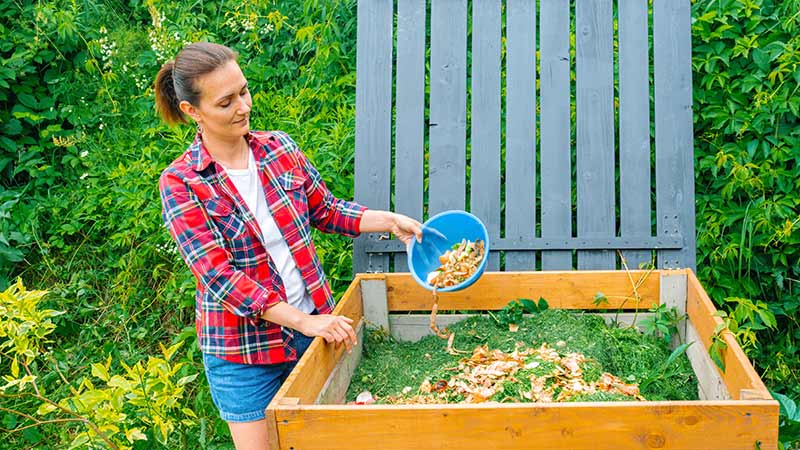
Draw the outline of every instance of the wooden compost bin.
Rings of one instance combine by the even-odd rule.
[[[358,324],[359,345],[350,353],[316,338],[266,410],[272,448],[286,450],[329,449],[516,449],[747,449],[777,449],[779,408],[730,332],[722,334],[728,348],[722,352],[726,369],[723,374],[709,358],[708,349],[716,325],[721,322],[711,301],[692,270],[659,270],[653,271],[487,272],[473,286],[462,291],[440,295],[440,310],[499,310],[514,298],[547,298],[551,308],[598,310],[592,299],[600,291],[610,299],[602,315],[614,317],[616,309],[633,307],[633,282],[644,278],[639,288],[641,312],[663,303],[689,316],[679,329],[682,340],[697,342],[686,351],[699,381],[699,401],[675,401],[420,405],[344,405],[344,395],[360,358],[365,323],[383,326],[400,340],[416,340],[428,333],[428,316],[432,303],[431,293],[417,285],[409,274],[358,274],[336,308],[336,313],[350,317]],[[441,327],[467,316],[462,314],[439,314],[437,322]],[[618,315],[621,322],[633,320],[631,311]],[[651,313],[639,312],[639,318]]]

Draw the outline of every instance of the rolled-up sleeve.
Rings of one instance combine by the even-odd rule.
[[[335,197],[326,186],[320,174],[300,149],[296,147],[296,154],[306,175],[306,180],[304,185],[309,205],[310,223],[316,228],[327,233],[334,233],[350,237],[356,237],[360,235],[360,227],[362,216],[368,208],[356,202],[343,200]]]
[[[209,217],[202,204],[186,185],[178,174],[168,170],[161,175],[159,185],[162,207],[162,218],[177,246],[181,256],[209,296],[235,315],[247,318],[254,326],[262,321],[261,314],[272,306],[283,300],[280,293],[266,288],[232,265],[230,252],[225,248],[223,238],[211,223]]]

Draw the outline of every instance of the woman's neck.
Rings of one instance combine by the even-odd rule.
[[[214,160],[220,163],[227,168],[232,169],[246,169],[248,165],[247,141],[244,137],[228,138],[221,138],[204,132],[201,136],[203,144]]]

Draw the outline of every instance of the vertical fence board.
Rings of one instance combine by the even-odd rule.
[[[571,195],[570,100],[570,15],[569,2],[558,0],[541,0],[540,21],[541,44],[540,57],[541,117],[540,121],[541,149],[541,237],[572,237]],[[572,269],[572,253],[568,251],[542,251],[542,270],[568,269]]]
[[[471,178],[470,211],[483,221],[487,228],[490,240],[500,237],[500,154],[501,84],[500,79],[501,9],[500,0],[474,0],[472,9],[473,13],[472,30],[472,49],[471,146]],[[488,263],[488,270],[499,271],[499,252],[490,252]]]
[[[658,252],[658,266],[664,268],[685,267],[695,269],[696,260],[694,186],[693,134],[692,129],[691,17],[690,0],[654,1],[653,17],[655,112],[656,190],[657,216],[657,235],[666,236],[681,235],[684,241],[684,248],[680,250],[663,250]]]
[[[647,237],[651,236],[650,199],[651,188],[650,165],[650,128],[648,30],[648,0],[619,0],[618,7],[619,47],[619,107],[620,165],[620,233],[622,237]],[[651,251],[625,251],[624,255],[630,269],[637,268],[640,263],[650,262]]]
[[[536,149],[535,129],[536,39],[535,30],[536,18],[535,3],[527,0],[507,0],[506,102],[506,123],[505,234],[506,238],[535,236],[536,187],[535,153]],[[536,260],[536,253],[532,251],[514,251],[505,253],[505,270],[535,270]]]
[[[614,129],[612,0],[576,0],[576,93],[577,127],[577,215],[578,237],[613,237],[615,233]],[[578,251],[578,269],[614,269],[616,259],[613,251]]]
[[[395,153],[395,210],[418,220],[423,219],[423,179],[425,75],[426,7],[426,0],[406,0],[398,3],[397,24],[396,100]],[[406,253],[395,254],[395,272],[408,271]]]
[[[430,99],[430,110],[429,139],[430,143],[429,164],[429,216],[449,209],[464,209],[466,198],[465,194],[466,166],[465,141],[466,131],[466,44],[467,0],[437,0],[432,3],[431,22]]]
[[[388,209],[390,204],[392,77],[392,42],[393,2],[389,0],[358,1],[357,49],[356,132],[355,140],[356,152],[354,189],[356,201],[375,209]],[[376,239],[375,234],[360,236],[354,243],[354,272],[377,271],[388,271],[388,255],[367,255],[364,249],[367,239]]]

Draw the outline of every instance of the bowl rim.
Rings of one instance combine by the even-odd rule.
[[[445,210],[429,218],[422,225],[430,227],[430,223],[439,217],[447,215],[460,215],[468,217],[479,225],[484,236],[484,257],[475,273],[467,279],[456,285],[443,288],[438,288],[436,292],[451,292],[464,289],[472,285],[483,272],[487,264],[490,247],[488,231],[484,223],[475,215],[469,212],[462,210]],[[407,249],[407,264],[410,272],[414,280],[421,286],[429,291],[433,291],[433,286],[425,280],[422,280],[413,269],[412,258],[413,249],[418,245],[416,239],[412,238],[410,246]]]

